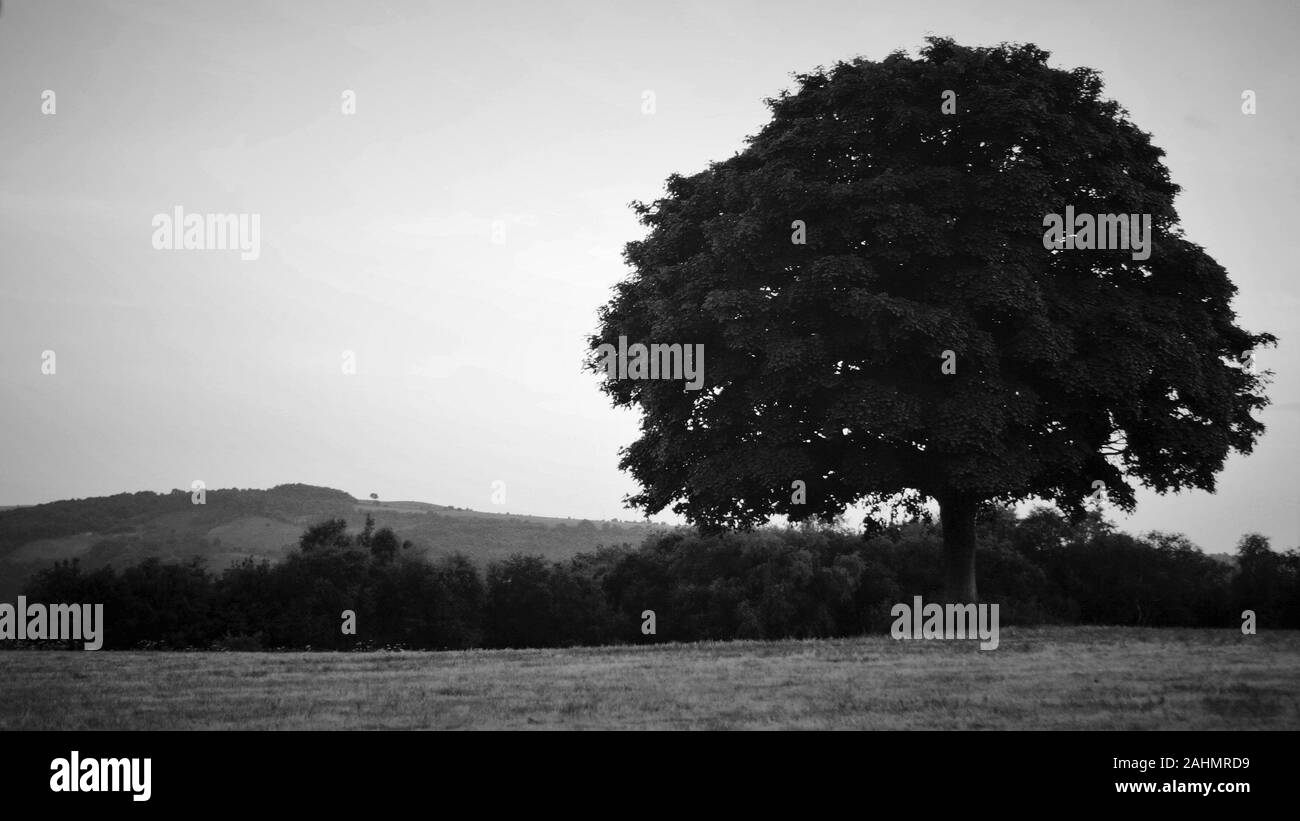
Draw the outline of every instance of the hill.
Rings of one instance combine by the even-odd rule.
[[[59,559],[77,558],[86,569],[133,564],[151,556],[173,562],[200,555],[214,572],[246,557],[280,559],[293,547],[306,526],[330,517],[344,517],[353,529],[361,529],[367,514],[373,515],[377,527],[388,526],[423,552],[437,555],[461,551],[480,564],[518,551],[559,559],[612,544],[637,544],[658,526],[632,522],[604,522],[483,512],[418,502],[363,502],[340,490],[301,484],[288,484],[269,489],[208,489],[204,505],[193,504],[188,491],[122,493],[112,496],[70,500],[0,510],[0,600],[14,597],[31,573]]]

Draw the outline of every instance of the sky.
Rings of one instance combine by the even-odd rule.
[[[0,13],[0,504],[28,504],[130,491],[315,484],[366,495],[534,515],[641,519],[621,501],[637,487],[618,467],[619,451],[638,437],[636,412],[613,408],[581,365],[598,309],[628,272],[620,249],[645,234],[628,205],[660,196],[667,175],[693,173],[740,150],[769,116],[763,100],[795,85],[791,75],[840,60],[917,51],[930,33],[971,45],[1030,41],[1052,53],[1054,67],[1089,66],[1166,155],[1185,232],[1225,267],[1240,290],[1234,304],[1241,327],[1277,334],[1281,344],[1257,354],[1257,367],[1276,371],[1256,453],[1229,458],[1216,493],[1140,494],[1133,517],[1110,511],[1122,530],[1183,532],[1208,552],[1232,551],[1243,532],[1263,532],[1278,550],[1300,545],[1300,382],[1296,354],[1300,293],[1289,239],[1300,180],[1300,58],[1294,56],[1300,5],[1292,2],[867,2],[455,3],[378,2],[5,2]],[[156,249],[154,216],[183,212],[258,214],[260,251]],[[1256,92],[1256,114],[1241,113],[1243,90]]]

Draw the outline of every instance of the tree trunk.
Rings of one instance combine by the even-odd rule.
[[[939,499],[943,541],[945,592],[946,603],[978,603],[975,567],[977,501],[954,493]]]

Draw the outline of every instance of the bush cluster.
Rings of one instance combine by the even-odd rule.
[[[386,528],[350,534],[340,518],[309,527],[286,561],[244,561],[214,575],[198,560],[170,564],[153,559],[119,570],[82,571],[75,561],[62,561],[36,574],[25,591],[29,601],[104,603],[104,648],[315,649],[546,647],[636,642],[829,637],[888,631],[891,607],[916,595],[939,601],[942,535],[933,523],[918,520],[865,535],[810,527],[770,529],[705,536],[687,531],[651,536],[639,547],[605,547],[561,562],[519,553],[481,568],[462,553],[428,560]],[[1204,627],[1238,627],[1243,609],[1254,610],[1261,628],[1300,628],[1300,551],[1274,552],[1260,535],[1243,536],[1233,562],[1206,555],[1180,535],[1151,533],[1139,538],[1115,530],[1096,516],[1074,525],[1049,508],[1018,518],[1007,510],[993,510],[980,521],[979,583],[982,601],[1000,604],[1001,624],[1091,624]],[[656,633],[646,636],[641,630],[644,610],[654,610]],[[355,613],[356,635],[341,632],[344,610]]]

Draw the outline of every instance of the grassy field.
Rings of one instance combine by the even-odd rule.
[[[839,640],[711,643],[544,650],[427,653],[168,653],[0,652],[0,729],[1105,729],[1300,729],[1300,633],[1284,631],[1243,637],[1237,630],[1085,628],[1003,629],[998,650],[981,652],[973,642],[895,641],[886,636]]]

